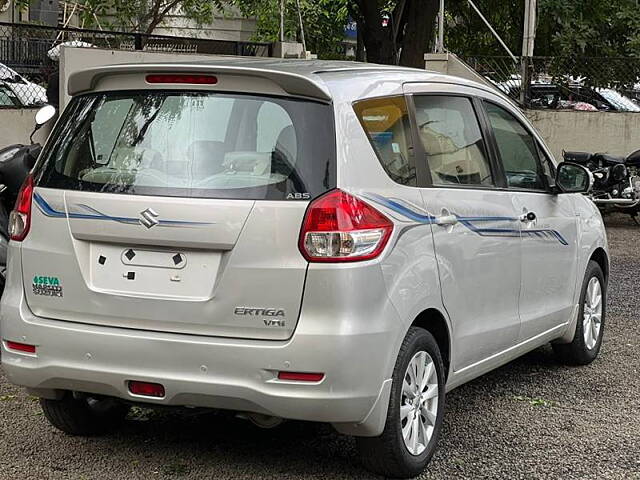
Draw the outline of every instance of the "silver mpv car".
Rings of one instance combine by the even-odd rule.
[[[547,147],[517,108],[491,88],[454,77],[412,69],[334,62],[259,60],[233,60],[217,63],[123,65],[94,68],[71,75],[68,86],[72,99],[51,135],[11,214],[10,262],[1,311],[2,364],[8,378],[40,398],[45,415],[54,426],[72,435],[102,434],[124,419],[130,404],[201,407],[245,412],[258,425],[271,426],[285,418],[330,423],[341,433],[355,436],[364,465],[375,472],[399,478],[418,475],[433,455],[442,426],[446,392],[550,341],[562,362],[584,365],[594,360],[602,344],[609,265],[605,232],[599,212],[582,193],[591,188],[590,174],[582,167],[567,163],[556,165]]]

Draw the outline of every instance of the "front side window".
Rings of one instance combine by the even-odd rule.
[[[38,166],[39,185],[47,187],[115,193],[214,198],[262,199],[302,199],[315,197],[335,187],[335,139],[331,106],[314,102],[293,99],[208,92],[172,92],[150,91],[90,94],[74,99],[61,123],[52,146],[43,155],[43,163]]]
[[[403,96],[362,100],[354,104],[355,111],[385,171],[396,182],[404,185],[417,186],[415,165],[413,161],[411,130],[406,102]]]
[[[414,99],[416,112],[416,122],[420,139],[426,154],[433,185],[492,186],[494,181],[480,128],[470,98],[433,95],[416,95]]]
[[[544,173],[540,164],[538,154],[538,148],[533,137],[513,115],[504,109],[492,103],[485,103],[485,107],[494,133],[498,149],[505,172],[508,187],[535,190],[545,190]]]
[[[542,170],[543,174],[549,179],[555,179],[556,170],[555,166],[553,162],[545,152],[545,151],[539,143],[536,143],[538,155],[538,158],[540,158]]]

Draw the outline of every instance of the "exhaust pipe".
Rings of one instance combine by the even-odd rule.
[[[238,417],[249,421],[258,427],[264,429],[270,429],[275,428],[279,426],[285,421],[283,418],[279,417],[261,414],[257,413],[243,412],[236,415]]]
[[[592,199],[593,202],[597,204],[609,204],[628,205],[632,205],[640,203],[640,200],[636,199]]]

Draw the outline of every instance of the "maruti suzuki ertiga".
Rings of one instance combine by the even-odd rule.
[[[265,427],[287,418],[331,423],[338,432],[355,436],[365,467],[393,477],[417,476],[432,457],[442,426],[446,392],[550,341],[561,361],[583,365],[594,360],[602,344],[608,271],[607,243],[600,214],[583,194],[593,182],[585,168],[569,163],[557,165],[542,140],[519,111],[497,91],[469,81],[420,70],[334,62],[259,60],[230,60],[225,62],[123,65],[94,68],[72,74],[67,85],[72,99],[51,135],[11,214],[10,262],[1,312],[2,364],[8,378],[40,398],[45,415],[54,426],[72,435],[102,434],[123,420],[131,404],[204,407],[242,412]]]

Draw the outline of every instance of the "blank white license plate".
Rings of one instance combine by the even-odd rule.
[[[205,300],[212,297],[221,257],[221,252],[196,250],[184,251],[140,248],[114,244],[93,242],[90,249],[90,287],[101,292],[133,296],[170,298],[182,300]]]

